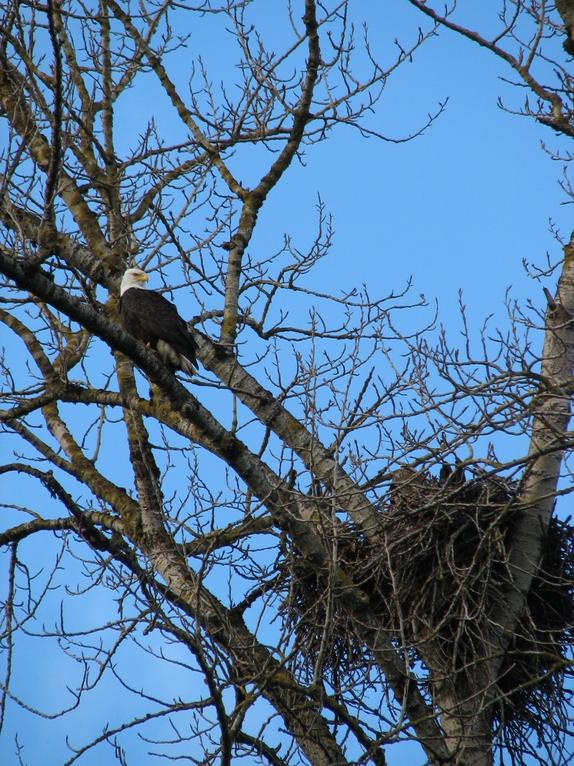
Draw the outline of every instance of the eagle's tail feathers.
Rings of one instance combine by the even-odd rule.
[[[192,358],[183,352],[177,350],[170,344],[162,340],[158,340],[156,348],[162,359],[165,365],[174,370],[180,369],[188,375],[193,375],[197,373],[195,354]]]

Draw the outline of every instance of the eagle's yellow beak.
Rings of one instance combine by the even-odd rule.
[[[149,281],[149,277],[147,273],[143,272],[142,272],[137,275],[137,281],[141,282],[145,284]]]

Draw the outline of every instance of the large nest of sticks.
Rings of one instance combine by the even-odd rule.
[[[487,656],[488,619],[497,605],[507,596],[510,585],[508,559],[515,516],[522,512],[515,502],[516,485],[498,478],[477,475],[466,481],[463,472],[442,469],[440,478],[401,468],[381,509],[380,526],[375,540],[366,541],[350,524],[328,522],[329,498],[313,497],[316,510],[311,519],[338,567],[345,571],[369,598],[371,609],[394,642],[434,671],[428,683],[472,684],[469,672],[475,658]],[[506,728],[536,727],[545,708],[559,706],[564,698],[564,678],[574,630],[574,529],[569,523],[554,519],[546,536],[542,564],[532,584],[524,615],[508,650],[499,677],[494,722]],[[301,669],[313,668],[319,661],[337,685],[368,661],[368,652],[333,593],[331,572],[313,570],[295,550],[288,551],[283,564],[283,615],[295,633]]]

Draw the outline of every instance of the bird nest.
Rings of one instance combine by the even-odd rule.
[[[398,472],[381,512],[378,533],[368,541],[349,524],[325,522],[328,498],[314,497],[315,513],[311,520],[328,550],[333,550],[332,560],[369,598],[370,608],[395,644],[432,671],[428,684],[455,684],[458,690],[472,685],[472,671],[478,657],[488,656],[489,616],[507,597],[511,583],[508,560],[513,524],[521,510],[515,504],[516,485],[498,478],[475,476],[467,482],[461,472],[442,472],[440,479],[405,469]],[[498,678],[494,722],[517,735],[525,728],[536,728],[546,707],[558,708],[564,700],[564,682],[574,630],[574,530],[570,523],[553,519],[545,539],[541,566],[531,585],[524,614],[509,647]],[[336,597],[331,568],[315,571],[294,548],[287,553],[282,566],[283,616],[293,630],[296,642],[295,660],[302,674],[321,663],[335,689],[371,662],[368,650],[357,634],[351,619]]]

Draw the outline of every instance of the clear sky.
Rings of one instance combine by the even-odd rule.
[[[313,239],[318,195],[333,216],[336,235],[330,259],[320,264],[312,279],[334,292],[366,282],[374,295],[388,293],[413,279],[413,291],[439,303],[441,319],[454,339],[459,330],[458,294],[461,290],[471,318],[478,324],[492,312],[503,326],[505,319],[504,301],[508,287],[515,297],[543,305],[542,286],[526,277],[524,261],[544,266],[547,252],[554,263],[562,254],[548,227],[551,219],[568,238],[571,213],[559,184],[563,167],[540,148],[544,140],[552,150],[561,143],[549,130],[500,109],[496,99],[502,97],[508,105],[520,106],[523,94],[500,79],[511,74],[505,65],[471,43],[445,31],[425,44],[389,81],[382,99],[369,119],[371,126],[394,140],[414,132],[448,99],[442,115],[419,137],[405,144],[363,138],[355,129],[338,128],[325,143],[307,147],[304,166],[295,162],[265,205],[249,250],[260,257],[279,248],[285,233],[302,247]],[[404,0],[367,4],[374,49],[384,61],[391,62],[395,37],[415,39],[417,27],[426,23]],[[28,766],[63,763],[66,756],[54,744],[53,726],[83,742],[102,728],[97,715],[91,720],[83,711],[57,723],[33,718],[30,724],[38,736],[27,742],[25,756]],[[27,697],[34,688],[39,705],[50,710],[54,679],[70,671],[71,664],[56,652],[37,663],[37,641],[19,647],[17,685]],[[204,31],[199,39],[189,38],[190,51],[202,50],[216,80],[233,76],[231,56],[214,31],[212,37]],[[150,111],[150,93],[134,89],[125,108],[125,121],[116,121],[117,136],[128,144],[136,123]],[[13,752],[14,731],[31,721],[27,713],[13,706],[0,741],[0,752]],[[274,4],[255,3],[253,19],[270,38],[282,35],[274,23]],[[151,675],[172,695],[178,672],[148,666],[140,672]],[[79,762],[86,766],[112,762],[110,752],[95,749]],[[157,119],[161,130],[178,132],[167,107]],[[103,715],[115,704],[102,686],[99,704]],[[407,762],[400,750],[389,749],[389,766]],[[484,2],[474,16],[491,21],[492,12]],[[247,180],[253,168],[239,165],[236,171]],[[105,614],[105,605],[95,599],[93,610]],[[187,77],[182,54],[181,80]],[[17,762],[0,756],[3,766]],[[148,747],[141,744],[142,762]]]

